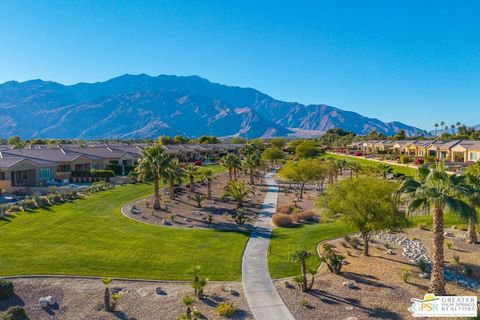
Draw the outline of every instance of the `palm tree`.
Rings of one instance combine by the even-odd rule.
[[[465,188],[459,184],[457,176],[450,176],[445,172],[443,163],[439,163],[436,168],[431,170],[426,167],[421,167],[419,170],[420,179],[406,178],[402,183],[397,191],[398,195],[402,195],[407,201],[408,207],[408,211],[412,212],[422,208],[430,208],[433,216],[433,251],[430,290],[433,294],[441,295],[445,293],[444,267],[444,210],[448,209],[466,219],[471,215],[471,206],[463,200],[463,196],[467,193]]]
[[[436,123],[434,124],[435,130],[435,136],[437,136],[437,133],[439,125],[440,124]]]
[[[195,177],[198,173],[198,167],[194,164],[188,164],[184,169],[186,175],[188,176],[190,185],[190,191],[193,192],[194,190],[194,179]]]
[[[111,284],[113,280],[110,278],[104,278],[103,277],[102,282],[105,286],[104,299],[104,306],[106,311],[111,311],[110,294],[109,288],[109,284]]]
[[[453,124],[450,125],[450,126],[452,134],[453,135],[454,134],[454,130],[456,126]]]
[[[261,160],[257,153],[252,153],[247,155],[246,155],[242,161],[242,163],[243,167],[249,171],[250,183],[252,186],[254,183],[254,176],[257,168],[261,166]]]
[[[197,203],[197,207],[199,208],[203,207],[201,205],[204,200],[205,200],[206,196],[202,193],[193,193],[187,197],[189,197],[189,198]]]
[[[170,162],[168,166],[164,171],[162,175],[163,184],[164,183],[169,185],[170,200],[171,199],[175,199],[175,184],[177,183],[181,183],[185,175],[185,174],[184,170],[180,167],[178,160],[179,159],[174,159],[174,160]]]
[[[297,249],[291,256],[292,261],[300,263],[301,271],[301,286],[302,292],[304,292],[308,291],[307,282],[306,260],[313,255],[312,251],[304,249]]]
[[[466,199],[472,208],[473,209],[472,214],[468,219],[467,243],[477,243],[478,239],[476,231],[476,227],[478,223],[478,218],[477,211],[480,207],[480,178],[467,172],[465,176],[465,181],[466,185],[469,190],[469,194]]]
[[[171,160],[164,150],[160,145],[153,145],[143,151],[138,164],[136,171],[140,179],[145,180],[149,178],[153,179],[154,185],[154,209],[159,211],[160,206],[159,179],[163,176],[166,169],[169,165]]]
[[[245,185],[246,184],[242,181],[232,181],[226,186],[225,196],[232,198],[236,203],[236,209],[238,210],[242,208],[243,208],[243,201],[246,196],[251,192],[251,189]]]
[[[212,170],[208,169],[202,172],[202,177],[207,183],[207,199],[210,200],[212,199],[211,183],[214,175]]]
[[[186,314],[186,319],[190,320],[191,318],[192,320],[192,312],[191,307],[195,301],[195,297],[189,296],[191,295],[185,295],[182,300],[183,304],[187,307]]]
[[[233,153],[229,153],[221,159],[221,164],[228,170],[229,174],[229,181],[236,180],[236,176],[237,170],[241,167],[241,163],[239,157]]]
[[[384,179],[387,179],[387,177],[389,174],[393,174],[393,169],[390,165],[382,164],[378,166],[379,173],[380,172]]]

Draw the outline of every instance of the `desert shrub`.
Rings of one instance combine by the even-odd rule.
[[[349,244],[352,248],[357,249],[358,249],[359,246],[361,246],[361,242],[360,241],[357,237],[353,237],[345,236],[344,238]]]
[[[400,155],[400,163],[405,164],[410,163],[408,162],[412,162],[411,161],[410,157],[406,155],[402,155],[401,157]]]
[[[236,310],[233,304],[228,302],[224,302],[219,304],[218,304],[216,308],[216,312],[219,316],[228,318],[231,317],[232,317]]]
[[[320,255],[320,261],[326,264],[330,272],[337,274],[339,274],[343,265],[343,261],[347,258],[341,254],[337,254],[333,249],[331,245],[327,243],[324,243],[321,250]]]
[[[459,265],[460,263],[460,256],[456,255],[453,255],[453,260],[455,265]]]
[[[282,227],[290,225],[293,223],[293,217],[287,214],[277,213],[272,216],[272,220],[275,225],[279,227]]]
[[[299,302],[299,305],[303,307],[307,307],[309,306],[309,302],[305,299],[301,299]]]
[[[296,216],[298,220],[312,221],[318,219],[318,215],[312,210],[309,210],[297,213],[296,212]]]
[[[21,207],[15,204],[10,207],[9,208],[7,211],[7,213],[15,213],[20,212],[22,211]]]
[[[426,156],[424,159],[424,163],[434,163],[436,160],[434,156]]]
[[[4,320],[28,320],[28,317],[23,307],[19,306],[12,306],[7,309],[7,311],[2,315],[1,319]]]
[[[8,299],[14,295],[14,287],[13,282],[12,282],[8,280],[0,279],[0,300]]]
[[[449,241],[446,241],[445,244],[446,245],[448,249],[452,249],[453,247],[453,242]]]
[[[408,283],[410,279],[412,274],[410,270],[406,269],[402,269],[400,272],[400,277],[403,282]]]
[[[430,270],[430,264],[425,260],[418,260],[416,263],[417,267],[422,271],[420,272],[429,272]]]
[[[289,205],[282,205],[277,208],[277,213],[288,214],[292,214],[295,210],[295,205],[291,204]]]

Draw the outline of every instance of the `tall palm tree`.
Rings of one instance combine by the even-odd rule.
[[[291,256],[292,261],[295,262],[299,262],[301,267],[301,281],[302,283],[301,288],[304,293],[308,290],[307,283],[307,275],[306,264],[306,260],[313,255],[312,251],[304,249],[297,249]]]
[[[437,135],[439,124],[437,123],[434,124],[435,130],[435,136],[437,136]]]
[[[225,196],[232,198],[236,203],[236,209],[238,210],[242,208],[243,208],[243,201],[246,196],[251,192],[251,189],[245,185],[246,184],[242,181],[232,181],[226,186]]]
[[[212,199],[211,183],[214,175],[212,170],[208,169],[202,172],[202,178],[207,184],[207,199],[210,200]]]
[[[452,124],[450,125],[452,136],[455,132],[454,131],[456,127],[454,124]]]
[[[469,203],[473,210],[471,215],[469,216],[468,220],[467,243],[477,243],[478,239],[476,231],[476,227],[478,223],[478,211],[480,208],[480,177],[467,173],[465,176],[465,182],[470,192],[466,199],[467,202]]]
[[[221,159],[221,164],[228,170],[229,174],[229,181],[236,180],[237,178],[237,171],[241,166],[241,162],[238,156],[232,153],[229,153]]]
[[[254,153],[253,153],[246,155],[242,161],[242,166],[246,169],[247,169],[249,173],[250,183],[252,186],[254,183],[254,176],[256,172],[256,169],[260,167],[261,165],[261,160],[258,154]]]
[[[190,190],[192,193],[194,190],[194,179],[195,177],[198,173],[198,167],[194,164],[188,164],[184,169],[185,173],[188,177],[189,178]]]
[[[162,175],[162,177],[163,183],[168,184],[169,187],[170,199],[175,199],[175,184],[177,183],[181,183],[185,175],[185,174],[184,170],[180,167],[178,160],[179,159],[173,159],[166,168]]]
[[[163,148],[159,145],[153,145],[142,152],[136,171],[140,179],[144,180],[149,179],[153,179],[154,185],[154,209],[159,211],[160,205],[159,180],[164,173],[166,169],[169,165],[171,160],[169,156],[165,153]]]
[[[445,294],[444,267],[444,210],[448,209],[453,213],[455,213],[466,219],[471,215],[471,206],[462,199],[467,192],[463,186],[458,183],[458,178],[454,176],[449,176],[445,171],[443,163],[439,163],[435,168],[431,170],[426,167],[421,167],[419,170],[420,179],[406,178],[402,183],[397,191],[398,195],[402,195],[407,201],[408,207],[408,211],[412,212],[422,208],[426,208],[430,209],[433,216],[433,252],[430,291],[435,294],[440,295]]]

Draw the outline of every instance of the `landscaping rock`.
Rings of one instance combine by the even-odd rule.
[[[388,250],[384,253],[388,255],[393,255],[394,254],[392,250]]]
[[[351,289],[355,288],[356,286],[356,285],[355,281],[346,281],[342,283],[344,287]]]
[[[49,304],[47,298],[45,297],[40,297],[39,302],[38,302],[41,307],[43,308],[47,308]]]
[[[417,275],[421,278],[428,278],[430,277],[429,273],[423,272],[421,273],[420,273]]]

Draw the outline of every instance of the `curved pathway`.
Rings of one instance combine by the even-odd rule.
[[[265,176],[265,181],[268,186],[268,191],[266,195],[262,209],[258,218],[244,252],[242,264],[242,282],[246,298],[253,314],[256,320],[294,320],[294,318],[288,309],[274,286],[269,273],[267,256],[272,228],[271,223],[271,216],[275,213],[278,196],[278,189],[277,184],[273,178],[273,173],[267,173]]]

